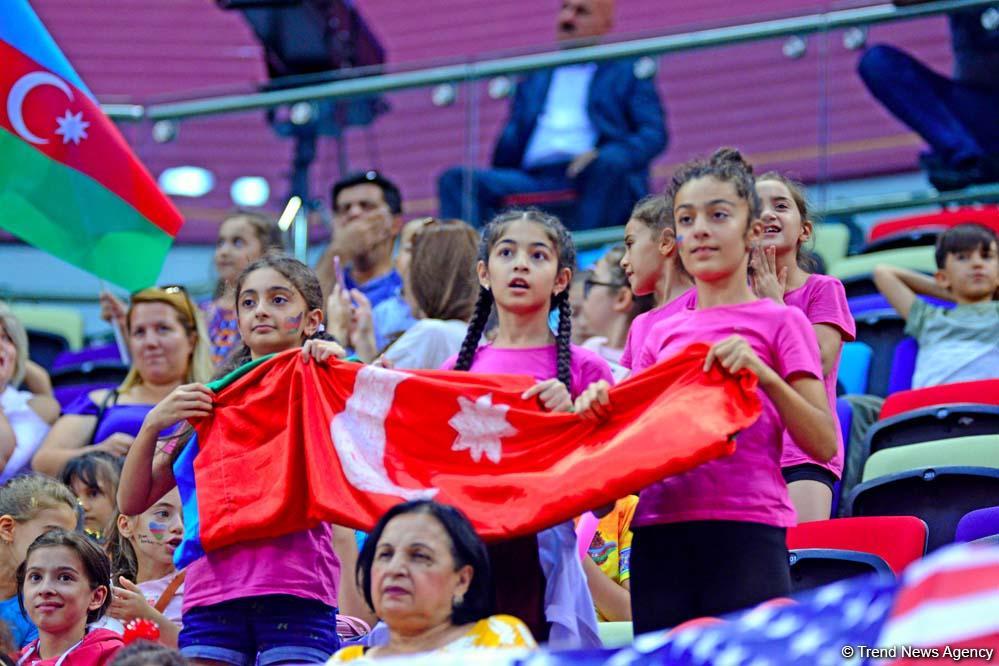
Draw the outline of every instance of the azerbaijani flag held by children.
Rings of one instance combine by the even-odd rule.
[[[241,375],[215,387],[213,415],[193,422],[198,441],[189,443],[174,468],[185,501],[185,521],[189,540],[198,538],[205,552],[243,541],[279,536],[328,522],[368,531],[388,508],[406,499],[429,498],[461,508],[484,539],[499,539],[536,532],[733,451],[735,434],[756,420],[760,410],[755,377],[746,372],[734,377],[716,368],[703,372],[708,345],[696,345],[611,389],[612,416],[600,424],[571,413],[549,413],[519,395],[535,381],[529,377],[444,371],[400,371],[338,361],[325,364],[305,363],[296,349],[245,369]],[[195,516],[200,528],[190,528]]]
[[[183,223],[179,212],[161,191],[69,63],[26,0],[4,0],[0,5],[0,140],[0,226],[30,244],[126,289],[137,290],[155,283],[174,236]]]

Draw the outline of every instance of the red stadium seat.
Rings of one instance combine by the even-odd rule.
[[[872,517],[841,518],[803,523],[787,530],[787,546],[789,550],[820,549],[832,549],[853,551],[875,555],[883,559],[897,576],[908,564],[924,556],[927,538],[927,526],[921,519],[910,516],[878,516]]]
[[[569,189],[564,190],[560,190],[526,193],[517,193],[509,195],[503,198],[502,203],[502,207],[514,207],[541,206],[555,204],[565,204],[575,202],[577,197],[575,190]]]
[[[879,418],[885,419],[904,412],[939,405],[955,403],[966,403],[999,405],[999,379],[990,379],[967,382],[961,382],[898,392],[887,397],[882,407]]]
[[[918,215],[884,221],[873,225],[870,230],[869,240],[873,241],[893,235],[920,229],[931,229],[944,230],[962,223],[973,222],[989,226],[999,234],[999,206],[993,205],[971,206],[924,215]]]

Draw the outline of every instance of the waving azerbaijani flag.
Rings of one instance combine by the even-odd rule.
[[[161,191],[69,63],[26,0],[4,0],[0,5],[0,140],[0,226],[30,244],[126,289],[135,290],[154,284],[173,239],[183,222],[179,212]]]

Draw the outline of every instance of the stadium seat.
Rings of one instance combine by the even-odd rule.
[[[868,450],[870,454],[889,448],[944,439],[993,434],[999,432],[999,406],[995,406],[965,403],[955,403],[935,406],[906,412],[874,423],[867,434]]]
[[[15,304],[10,307],[24,327],[30,331],[46,332],[60,336],[68,342],[68,349],[80,349],[83,343],[84,331],[83,318],[77,309],[65,307],[42,306]]]
[[[975,222],[989,226],[999,233],[999,206],[993,205],[970,206],[928,214],[909,216],[883,221],[875,224],[870,228],[869,240],[874,241],[903,232],[912,232],[918,230],[931,230],[939,232],[961,223]]]
[[[856,331],[856,341],[867,344],[872,350],[871,364],[867,382],[867,393],[883,396],[887,395],[892,372],[892,363],[896,346],[904,336],[905,321],[893,311],[881,312],[870,312],[855,317]]]
[[[621,622],[598,622],[598,631],[601,642],[605,648],[614,648],[623,647],[631,645],[634,639],[634,634],[632,622],[619,621]]]
[[[967,382],[959,382],[899,392],[888,396],[881,409],[879,418],[883,420],[904,412],[916,410],[931,406],[956,403],[967,403],[999,405],[999,379],[992,379]]]
[[[927,550],[931,551],[953,541],[960,518],[970,511],[999,504],[999,468],[980,466],[942,466],[913,469],[867,481],[855,487],[846,501],[848,516],[897,516],[914,515],[926,522],[929,530]],[[895,450],[904,450],[913,447],[903,447]]]
[[[848,578],[874,573],[894,578],[910,563],[926,553],[927,527],[922,520],[909,516],[844,518],[804,523],[789,529],[787,538],[793,592],[797,593]]]
[[[60,334],[49,331],[26,328],[29,351],[29,358],[47,370],[51,368],[56,358],[69,349],[70,342]]]
[[[956,529],[955,542],[964,542],[975,541],[992,537],[999,537],[999,506],[993,506],[972,511],[964,515],[960,520]]]
[[[850,231],[844,224],[830,223],[824,224],[815,224],[813,228],[812,242],[806,247],[820,257],[826,267],[830,267],[837,262],[846,257],[850,238]]]
[[[930,274],[934,273],[936,269],[933,247],[915,247],[913,248],[904,248],[847,257],[830,266],[829,274],[840,279],[844,284],[848,298],[877,293],[871,275],[875,266],[881,264],[890,264]]]
[[[838,375],[838,380],[847,394],[862,394],[868,392],[868,381],[872,356],[872,348],[864,342],[853,341],[842,344],[841,357]]]
[[[852,424],[853,412],[849,401],[841,397],[837,399],[836,407],[837,417],[839,421],[841,434],[844,447],[844,460],[848,460],[849,452],[850,432]],[[841,480],[837,480],[833,488],[833,499],[831,507],[831,517],[837,515],[839,504],[841,500]]]
[[[883,236],[876,240],[868,242],[860,249],[859,253],[864,254],[902,248],[924,246],[934,246],[940,233],[938,229],[923,228],[903,231],[889,235]]]
[[[883,449],[869,455],[865,464],[862,478],[864,482],[910,470],[949,466],[985,467],[999,469],[999,433],[973,436],[952,438],[923,442]]]
[[[895,577],[891,568],[880,556],[865,552],[836,549],[823,549],[799,549],[789,550],[789,558],[792,593],[796,594],[842,580],[874,573],[891,578]]]
[[[911,389],[918,351],[918,342],[910,336],[905,336],[896,344],[893,356],[887,391],[887,395]]]
[[[875,293],[848,299],[848,306],[851,312],[855,317],[874,313],[878,314],[895,313],[894,309],[884,296],[879,293]],[[950,301],[946,301],[932,297],[920,295],[920,298],[934,305],[945,307],[954,307],[955,303]]]

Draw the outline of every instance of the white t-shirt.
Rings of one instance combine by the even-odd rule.
[[[587,111],[589,89],[596,67],[593,62],[559,67],[553,72],[544,107],[526,147],[523,163],[525,168],[570,161],[575,157],[595,147],[597,139],[596,131],[592,124]]]
[[[7,385],[0,394],[0,408],[8,420],[14,433],[16,442],[15,448],[0,475],[0,483],[5,482],[28,467],[33,456],[51,427],[31,408],[29,401],[35,396],[27,391],[19,391]]]
[[[438,369],[449,358],[457,354],[466,335],[468,323],[458,320],[420,319],[385,351],[384,356],[399,369]]]

